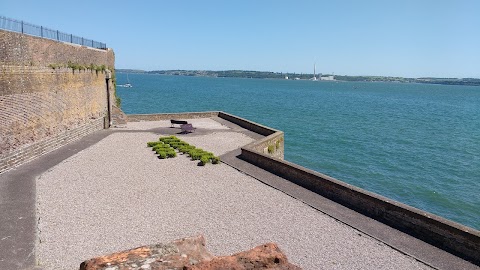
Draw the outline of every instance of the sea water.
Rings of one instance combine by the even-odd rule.
[[[480,230],[480,87],[396,83],[303,81],[173,76],[130,74],[129,78],[133,88],[116,88],[122,100],[122,108],[126,114],[138,114],[207,111],[224,111],[284,131],[285,135],[285,159],[367,190]],[[117,82],[126,83],[126,74],[117,73]]]

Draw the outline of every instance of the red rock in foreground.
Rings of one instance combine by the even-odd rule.
[[[237,270],[256,269],[285,270],[300,270],[301,268],[289,263],[287,258],[281,251],[277,245],[273,243],[268,243],[257,247],[256,247],[248,251],[238,253],[231,256],[217,257],[207,261],[203,261],[198,264],[192,266],[188,266],[183,269],[191,270],[210,270],[233,269]]]
[[[197,236],[177,240],[167,244],[162,244],[145,246],[108,255],[91,259],[83,262],[80,266],[80,270],[116,270],[139,269],[162,270],[166,269],[193,270],[248,269],[294,270],[302,269],[289,263],[286,257],[281,251],[277,245],[273,243],[268,243],[254,248],[248,251],[238,253],[231,256],[214,257],[205,249],[205,240],[203,236]]]
[[[196,236],[177,240],[167,244],[160,244],[140,247],[104,256],[91,259],[83,262],[80,266],[80,270],[108,270],[147,269],[183,269],[187,265],[192,265],[204,260],[209,260],[214,257],[205,249],[205,240],[203,236]]]

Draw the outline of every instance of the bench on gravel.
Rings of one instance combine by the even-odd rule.
[[[194,132],[196,128],[193,127],[192,124],[182,124],[181,126],[182,132],[188,133],[193,132]]]
[[[172,120],[174,119],[170,120],[171,124],[171,127],[174,127],[174,124],[182,125],[187,124],[189,123],[187,121],[179,120]]]

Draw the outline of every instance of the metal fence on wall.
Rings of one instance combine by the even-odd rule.
[[[47,28],[40,26],[12,19],[6,17],[0,16],[0,29],[2,29],[40,37],[59,41],[82,45],[99,49],[107,49],[106,44],[92,40],[81,37],[76,36]]]

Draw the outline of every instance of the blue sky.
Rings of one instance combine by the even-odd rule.
[[[109,1],[38,1],[0,1],[0,15],[25,21],[106,43],[116,52],[116,68],[129,68],[149,70],[172,69],[186,69],[223,70],[236,69],[283,72],[312,73],[313,63],[316,62],[317,72],[344,75],[374,75],[416,77],[428,76],[439,77],[480,77],[480,1],[474,0],[430,1],[426,0],[378,1],[257,1]]]

